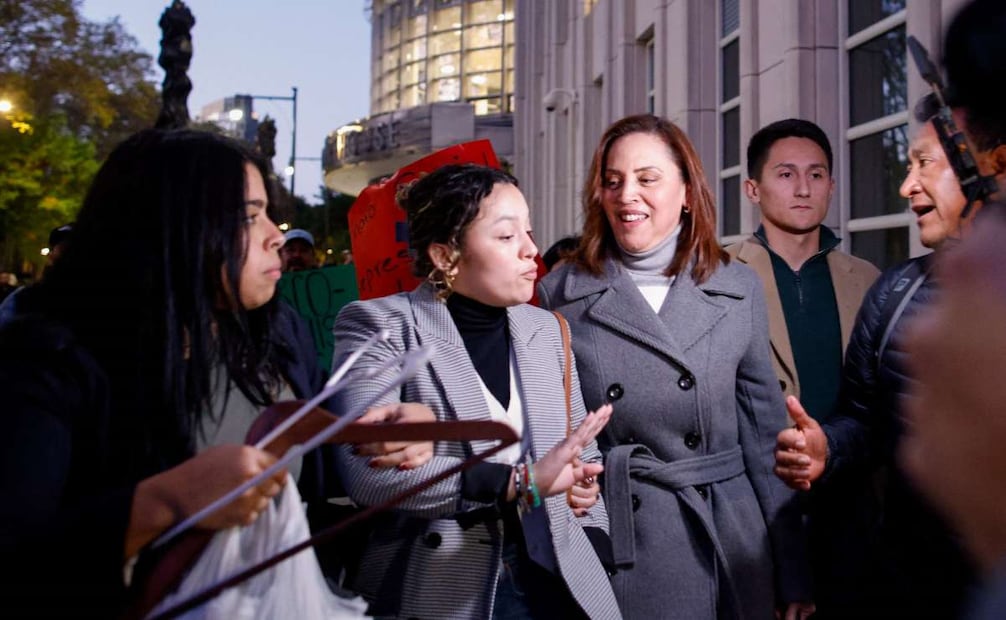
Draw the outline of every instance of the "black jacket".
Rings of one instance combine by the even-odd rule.
[[[129,439],[109,437],[111,399],[105,375],[95,359],[75,341],[68,328],[29,317],[0,330],[0,385],[4,386],[0,417],[6,442],[0,454],[0,554],[11,576],[0,582],[0,609],[14,617],[39,616],[78,617],[115,617],[127,597],[123,579],[123,546],[135,487],[144,474],[133,472],[110,456],[109,444]],[[290,350],[279,358],[282,373],[298,398],[316,394],[324,378],[303,322],[288,307],[281,308],[278,319],[279,338]],[[326,477],[322,451],[305,456],[300,485],[306,501],[327,495],[331,476]]]
[[[891,617],[955,618],[975,575],[954,535],[913,487],[897,462],[897,447],[904,430],[901,402],[912,379],[907,375],[906,327],[939,293],[939,285],[932,274],[917,289],[894,324],[885,348],[878,358],[881,340],[900,297],[894,293],[895,288],[905,284],[911,263],[921,261],[922,270],[928,270],[930,257],[916,258],[883,272],[864,298],[846,353],[842,389],[836,416],[823,426],[829,443],[829,460],[817,493],[824,496],[837,489],[876,489],[876,504],[869,507],[870,518],[860,520],[862,543],[868,546],[867,581],[874,593],[871,612]]]

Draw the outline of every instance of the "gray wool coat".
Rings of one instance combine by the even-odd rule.
[[[609,400],[615,405],[611,420],[599,441],[605,454],[604,490],[618,570],[612,583],[624,617],[697,619],[734,618],[771,619],[776,604],[811,600],[804,536],[796,496],[773,475],[775,435],[787,424],[785,404],[770,361],[767,318],[761,283],[750,269],[736,263],[720,266],[706,282],[698,286],[687,273],[676,277],[659,312],[655,314],[620,263],[609,259],[601,276],[589,275],[569,264],[546,276],[538,288],[542,305],[559,311],[568,319],[585,403],[592,409]]]
[[[378,520],[367,546],[358,577],[351,585],[373,603],[370,613],[408,618],[491,618],[501,557],[502,521],[481,521],[464,529],[455,518],[488,506],[461,499],[461,476],[455,475],[401,504],[398,512]],[[363,376],[388,358],[423,345],[434,345],[433,361],[385,402],[419,402],[428,405],[440,420],[491,420],[478,376],[446,305],[436,300],[430,285],[422,284],[415,291],[348,304],[336,318],[334,364],[339,364],[373,333],[383,328],[390,330],[390,342],[363,356],[348,376]],[[524,433],[530,433],[530,455],[536,460],[566,436],[566,410],[563,386],[564,354],[558,322],[553,314],[528,304],[508,308],[508,319],[526,423]],[[576,601],[592,619],[621,618],[606,573],[582,527],[593,526],[608,531],[607,515],[602,500],[583,518],[574,517],[563,494],[543,499],[542,507],[521,518],[529,550],[534,558],[536,545],[550,544],[561,575]],[[467,456],[465,445],[455,442],[437,442],[433,459],[417,470],[371,469],[365,457],[354,456],[347,445],[337,452],[337,463],[350,496],[360,505],[372,505],[387,500],[399,492],[454,465]],[[364,379],[338,395],[340,410],[368,401],[379,381]],[[577,427],[586,414],[573,367],[572,422]],[[583,451],[582,460],[596,462],[602,458],[594,441]],[[494,442],[474,441],[469,449],[476,454],[490,448]]]

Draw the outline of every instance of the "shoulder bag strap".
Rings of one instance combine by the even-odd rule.
[[[558,321],[562,338],[564,353],[564,371],[563,380],[566,410],[566,433],[568,437],[572,431],[571,407],[572,371],[572,362],[571,339],[568,322],[560,313],[553,311]]]

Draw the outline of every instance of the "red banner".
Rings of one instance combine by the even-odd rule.
[[[347,214],[360,299],[370,299],[412,289],[423,280],[411,274],[412,263],[408,250],[406,214],[396,203],[395,196],[400,186],[447,164],[473,163],[496,168],[501,168],[489,140],[478,140],[445,148],[404,167],[382,183],[369,186],[362,191]]]

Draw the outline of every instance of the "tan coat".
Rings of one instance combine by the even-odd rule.
[[[740,243],[725,248],[733,259],[752,268],[759,276],[763,284],[768,313],[773,366],[785,395],[794,395],[800,398],[800,387],[784,314],[776,283],[769,253],[759,241],[753,237]],[[869,262],[836,250],[831,250],[827,255],[827,261],[831,274],[840,321],[843,357],[856,317],[864,296],[879,274],[879,270]]]

